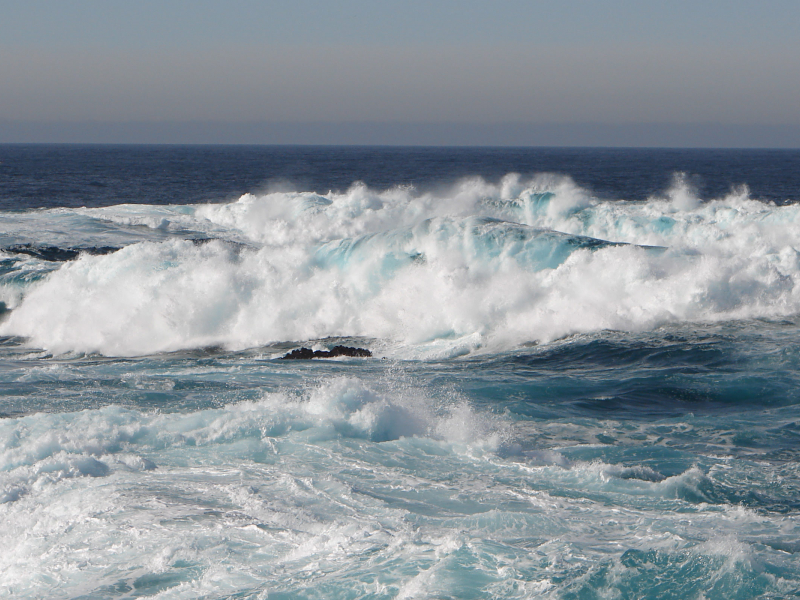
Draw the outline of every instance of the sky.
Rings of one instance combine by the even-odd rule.
[[[800,146],[800,3],[796,0],[745,1],[511,0],[354,1],[147,0],[0,0],[0,142],[323,143],[545,145]]]

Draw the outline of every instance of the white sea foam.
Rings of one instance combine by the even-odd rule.
[[[183,207],[115,207],[66,212],[67,217],[159,231],[152,239],[104,256],[85,255],[37,281],[0,285],[0,299],[14,309],[0,327],[0,334],[26,336],[32,345],[54,352],[97,352],[108,355],[137,355],[212,345],[238,350],[278,341],[353,336],[389,339],[397,357],[436,357],[507,348],[526,341],[548,341],[574,333],[607,329],[642,330],[673,322],[782,317],[800,312],[800,207],[779,207],[750,199],[744,188],[724,198],[701,203],[680,177],[665,198],[638,202],[597,201],[566,178],[540,177],[527,181],[511,174],[495,186],[479,179],[465,180],[445,194],[419,194],[407,187],[378,192],[357,184],[345,193],[321,194],[285,192],[246,196],[230,204]],[[179,239],[186,230],[220,239],[202,245]]]
[[[707,491],[718,483],[695,466],[667,479],[645,465],[568,461],[556,451],[539,451],[534,462],[503,459],[480,448],[496,446],[506,422],[469,406],[459,395],[442,389],[416,388],[399,372],[385,378],[328,377],[299,389],[264,394],[261,399],[212,409],[164,413],[109,407],[62,414],[35,414],[0,420],[0,540],[0,595],[19,598],[148,595],[179,598],[324,590],[329,597],[352,595],[463,597],[525,597],[546,592],[558,596],[591,578],[592,589],[608,586],[609,595],[654,575],[680,583],[682,566],[692,568],[692,584],[705,587],[727,577],[734,584],[751,584],[761,571],[750,569],[764,554],[762,539],[790,547],[796,539],[796,518],[762,514],[721,502],[711,506]],[[769,560],[790,575],[796,567],[787,553],[766,551]],[[790,589],[795,577],[774,587]]]
[[[145,472],[158,466],[143,454],[174,448],[226,445],[252,439],[258,442],[294,431],[304,431],[309,439],[318,441],[342,436],[379,442],[395,440],[404,437],[421,436],[460,448],[495,448],[501,437],[504,422],[488,415],[478,414],[458,397],[435,399],[412,387],[402,385],[403,376],[391,382],[368,384],[359,379],[343,377],[329,379],[298,394],[268,393],[259,401],[242,402],[222,408],[189,413],[149,414],[114,406],[74,413],[36,414],[0,423],[0,503],[17,500],[32,487],[81,476],[104,477],[117,468]]]

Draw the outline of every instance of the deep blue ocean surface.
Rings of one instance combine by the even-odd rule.
[[[269,147],[0,146],[0,596],[12,598],[368,598],[739,599],[800,597],[800,151]],[[325,350],[337,345],[369,348],[372,358],[281,360],[295,348]]]

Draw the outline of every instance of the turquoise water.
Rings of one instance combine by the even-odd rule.
[[[703,199],[680,176],[662,193],[639,199],[604,199],[564,176],[507,176],[496,181],[472,178],[435,190],[357,185],[340,192],[272,191],[212,204],[122,204],[84,208],[31,208],[0,213],[0,595],[21,598],[783,598],[800,596],[800,409],[798,387],[800,291],[800,209],[756,199],[744,188]],[[286,362],[279,357],[300,346],[321,349],[341,344],[369,348],[374,357]]]

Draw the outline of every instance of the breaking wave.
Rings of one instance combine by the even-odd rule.
[[[477,351],[500,351],[530,342],[546,342],[571,334],[610,329],[636,332],[671,323],[785,317],[800,313],[800,206],[777,206],[752,199],[744,187],[723,198],[701,202],[680,176],[664,197],[635,202],[598,200],[566,178],[540,176],[526,181],[512,173],[496,184],[472,178],[443,193],[419,193],[405,186],[378,192],[358,183],[343,193],[283,192],[244,196],[233,203],[166,207],[125,205],[98,209],[60,209],[2,216],[5,223],[19,220],[19,234],[0,256],[0,302],[7,308],[0,335],[26,337],[32,345],[57,354],[70,352],[130,356],[210,346],[236,350],[283,341],[317,340],[329,337],[362,337],[388,340],[386,352],[401,357],[446,357]],[[109,248],[108,253],[78,252],[76,259],[55,264],[30,244],[34,241],[54,256],[59,248]],[[58,223],[66,218],[83,239],[60,240]]]

